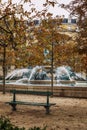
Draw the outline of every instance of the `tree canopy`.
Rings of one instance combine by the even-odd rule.
[[[65,6],[64,4],[61,6],[69,11],[71,16],[74,17],[72,16],[76,17],[77,21],[78,28],[77,32],[78,34],[77,41],[78,45],[77,43],[77,49],[81,55],[81,52],[83,54],[87,54],[87,0],[81,0],[75,1],[77,0],[73,0],[68,4],[70,5]]]

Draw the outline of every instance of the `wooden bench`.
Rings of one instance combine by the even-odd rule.
[[[13,100],[9,102],[6,102],[6,104],[8,104],[12,106],[12,110],[15,111],[16,111],[16,106],[17,104],[24,105],[38,106],[43,106],[46,110],[46,114],[49,114],[50,113],[49,108],[54,105],[56,104],[54,103],[49,103],[49,98],[52,94],[53,93],[48,91],[46,92],[40,91],[36,91],[22,90],[12,90],[9,92],[13,94]],[[20,101],[16,100],[16,94],[27,94],[34,95],[47,96],[46,101],[45,103],[35,102],[30,102]]]

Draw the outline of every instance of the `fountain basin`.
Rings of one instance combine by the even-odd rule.
[[[29,83],[32,84],[51,84],[51,80],[30,80]],[[57,84],[57,80],[53,80],[53,83],[56,84]]]
[[[16,84],[12,83],[10,84],[6,84],[6,89],[5,87],[6,92],[10,92],[10,90],[15,89],[27,90],[38,91],[36,90],[40,91],[38,90],[43,91],[53,91],[53,96],[62,97],[78,98],[87,98],[87,85],[86,87],[82,86],[83,87],[77,86],[79,87],[75,86],[76,87],[72,86],[63,86],[59,85],[59,86],[56,84],[53,85],[53,89],[51,85],[47,84],[38,84],[40,85],[36,84],[23,84],[25,85],[21,84]],[[1,83],[0,85],[0,91],[4,90],[3,89],[3,85]]]

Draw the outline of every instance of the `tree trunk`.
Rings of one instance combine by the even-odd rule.
[[[51,91],[53,94],[53,67],[54,69],[53,65],[54,59],[53,53],[54,54],[53,50],[54,52],[53,47],[53,41],[52,44],[52,48],[51,52],[52,50],[51,55]]]
[[[5,78],[6,66],[6,46],[3,46],[3,94],[5,94]]]

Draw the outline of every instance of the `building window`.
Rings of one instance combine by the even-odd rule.
[[[71,23],[76,24],[76,19],[71,19]]]
[[[39,20],[34,20],[34,24],[37,25],[39,25]]]
[[[68,19],[66,18],[64,18],[62,23],[68,23]]]

